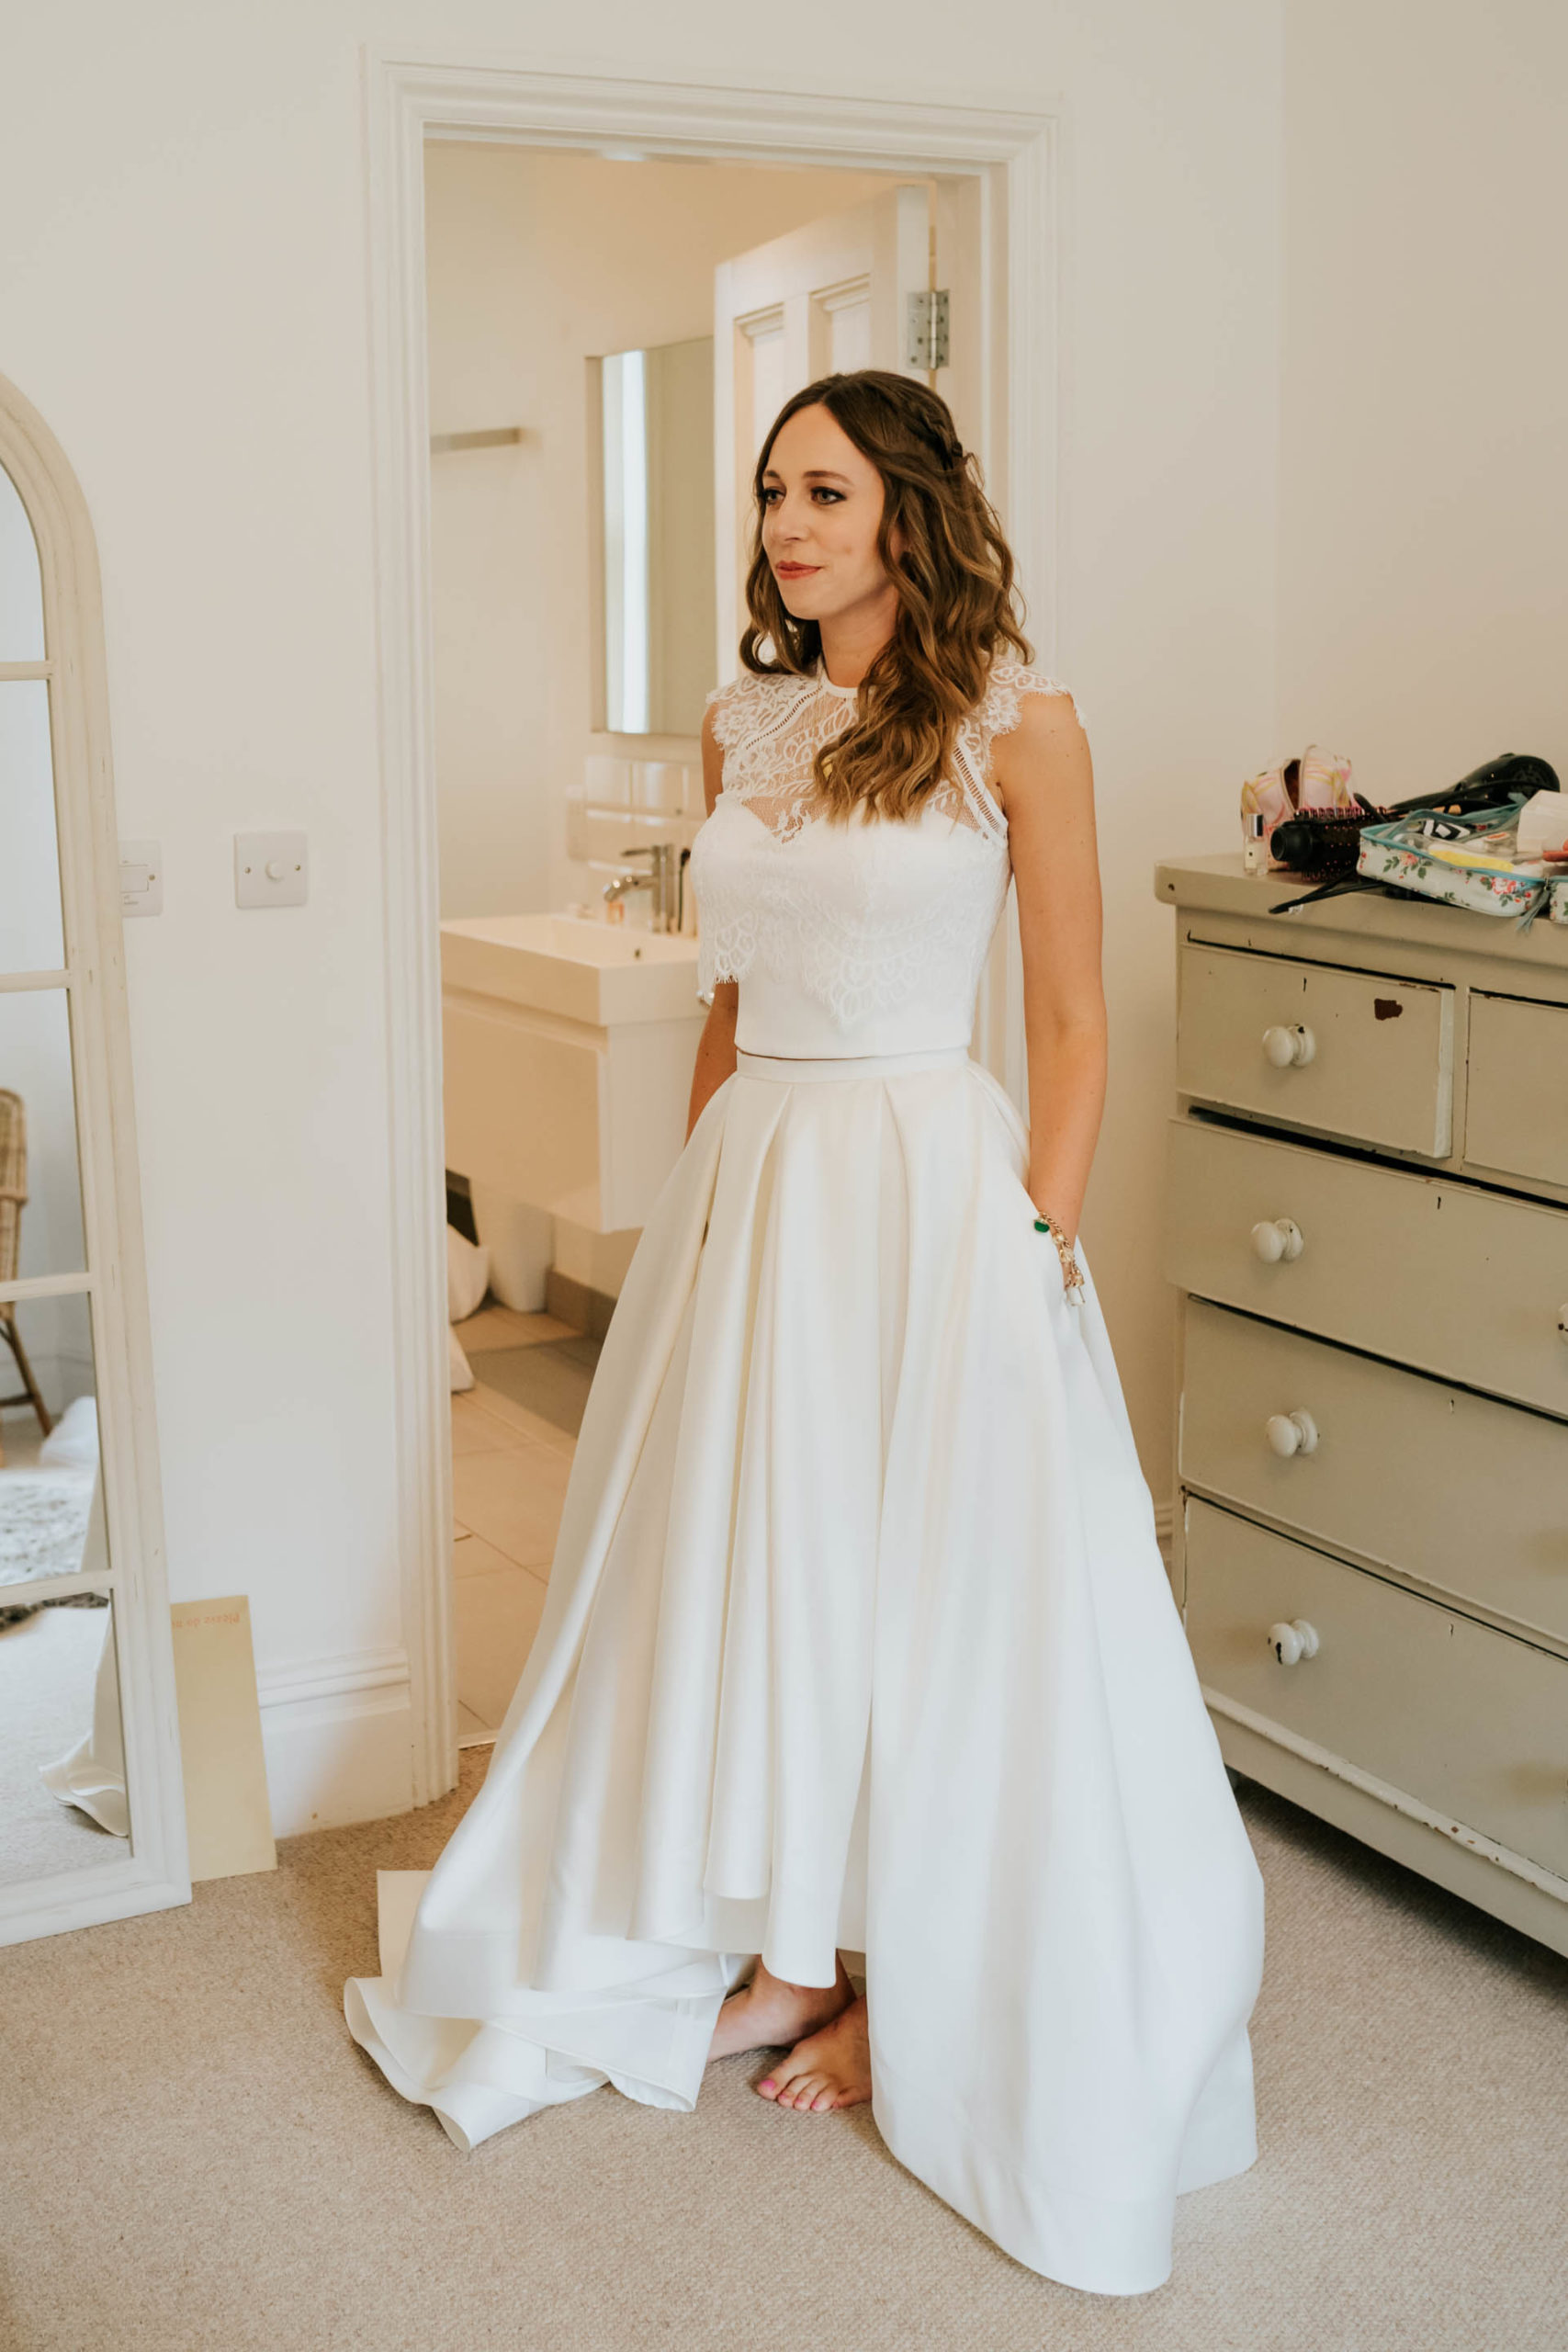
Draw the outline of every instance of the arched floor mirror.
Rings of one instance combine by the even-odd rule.
[[[0,378],[0,1944],[187,1902],[189,1887],[161,1510],[132,1103],[100,593],[94,535],[78,483],[51,433],[16,389]]]

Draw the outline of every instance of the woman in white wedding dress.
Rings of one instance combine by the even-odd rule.
[[[754,2047],[784,2052],[756,2087],[811,2114],[867,2098],[892,2154],[1021,2263],[1102,2295],[1145,2292],[1168,2277],[1177,2195],[1240,2172],[1256,2159],[1249,2019],[1261,1974],[1263,1893],[1169,1589],[1093,1280],[1075,1237],[1101,1113],[1105,1050],[1090,764],[1072,697],[1026,665],[1005,542],[942,401],[913,380],[871,372],[826,379],[788,403],[761,452],[742,675],[712,697],[703,740],[709,813],[692,851],[705,1000],[688,1141],[639,1241],[604,1349],[574,1459],[542,1624],[479,1792],[429,1877],[382,1879],[382,1976],[348,1984],[349,2026],[398,2092],[432,2107],[459,2147],[606,2083],[648,2104],[692,2109],[709,2057]],[[969,1050],[977,988],[1011,875],[1019,898],[1032,1129]],[[865,1995],[856,1996],[841,1954],[863,1955]]]

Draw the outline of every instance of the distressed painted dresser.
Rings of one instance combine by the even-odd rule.
[[[1170,1126],[1165,1259],[1180,1297],[1173,1579],[1226,1762],[1560,1951],[1568,1952],[1568,929],[1356,892],[1286,916],[1268,910],[1311,887],[1285,876],[1247,876],[1238,852],[1160,864],[1155,890],[1176,909],[1179,1102]]]

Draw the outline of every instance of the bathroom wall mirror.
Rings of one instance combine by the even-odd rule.
[[[184,1902],[189,1894],[153,1422],[97,572],[90,525],[73,475],[41,419],[0,379],[0,1944]]]
[[[616,735],[695,736],[701,729],[705,695],[716,683],[716,638],[713,339],[705,337],[595,357],[588,369],[594,576],[598,606],[595,727]]]

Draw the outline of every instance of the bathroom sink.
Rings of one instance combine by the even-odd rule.
[[[693,1068],[706,1009],[696,1000],[696,940],[558,912],[457,919],[440,924],[446,1167],[512,1202],[547,1210],[597,1231],[623,1231],[642,1225],[683,1145]]]
[[[451,920],[441,924],[443,988],[470,989],[600,1026],[690,1016],[695,1009],[696,940],[555,912]]]

